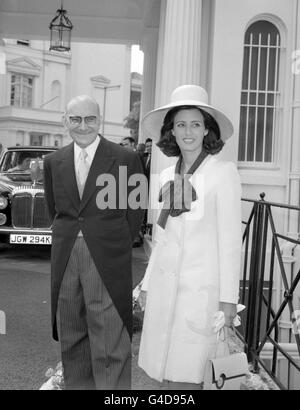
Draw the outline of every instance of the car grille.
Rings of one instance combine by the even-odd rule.
[[[50,226],[49,219],[47,214],[45,201],[44,196],[43,194],[36,194],[35,197],[34,201],[33,222],[33,228],[49,228]]]
[[[32,195],[31,193],[17,193],[13,196],[12,203],[12,225],[16,228],[36,228],[34,229],[50,228],[51,224],[50,224],[46,209],[45,201],[43,193],[36,193]]]

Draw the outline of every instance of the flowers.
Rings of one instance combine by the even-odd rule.
[[[141,331],[142,327],[143,317],[143,313],[140,307],[138,300],[141,290],[142,282],[141,282],[134,288],[132,297],[133,305],[133,333],[140,331]]]
[[[39,390],[64,390],[64,386],[63,371],[62,362],[59,362],[56,367],[55,369],[50,368],[46,371],[45,375],[49,380],[43,384]]]

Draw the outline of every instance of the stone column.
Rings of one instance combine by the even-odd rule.
[[[7,92],[8,76],[6,70],[6,56],[4,47],[1,46],[1,37],[0,39],[0,106],[4,106],[8,104],[7,99]]]
[[[299,134],[300,127],[300,73],[296,70],[292,70],[292,81],[293,85],[292,94],[292,105],[291,109],[292,111],[291,116],[292,120],[291,125],[291,152],[290,159],[289,182],[289,204],[297,206],[300,206],[300,199],[299,195],[300,189],[300,163],[299,159],[300,147],[300,132]],[[294,28],[295,32],[294,37],[295,39],[294,50],[300,50],[300,0],[295,0],[295,23]],[[289,213],[288,233],[291,237],[298,238],[300,233],[299,230],[299,212],[294,212]]]
[[[200,84],[201,72],[201,66],[200,62],[201,52],[201,29],[202,7],[202,0],[162,0],[161,5],[158,57],[156,79],[155,107],[163,105],[169,102],[171,93],[177,86],[185,84]],[[168,158],[164,155],[153,145],[151,168],[152,174],[159,174],[165,168],[171,165],[176,160]],[[151,208],[156,208],[155,202],[158,196],[157,184],[151,184],[150,200]],[[150,222],[156,221],[157,211],[151,210],[149,217]]]
[[[52,146],[54,146],[55,139],[55,135],[51,133],[50,133],[46,136],[45,141],[45,145]]]
[[[141,104],[140,118],[142,119],[145,114],[154,108],[155,96],[156,72],[157,61],[158,41],[158,29],[152,28],[146,29],[142,45],[142,49],[144,53],[143,78],[143,82]],[[141,123],[140,121],[139,140],[140,143],[145,141],[146,137],[143,133],[141,127]]]
[[[202,0],[163,0],[162,5],[161,16],[164,20],[160,26],[160,44],[162,52],[158,57],[160,59],[158,69],[162,72],[157,75],[156,92],[156,106],[167,103],[174,88],[183,84],[200,84],[201,32]]]
[[[292,103],[290,108],[291,120],[290,124],[291,128],[290,147],[288,161],[289,170],[288,179],[288,191],[287,200],[288,204],[300,207],[300,199],[299,195],[300,189],[300,164],[299,160],[300,144],[300,72],[297,71],[297,67],[292,67],[292,92],[291,99]],[[292,279],[296,274],[299,268],[300,252],[299,248],[289,241],[285,241],[281,247],[282,255],[288,283],[291,284]],[[288,236],[299,241],[300,233],[300,211],[288,211],[286,227]],[[291,315],[288,309],[284,309],[279,322],[281,331],[280,333],[281,341],[287,343],[290,341],[291,329]],[[294,0],[294,24],[292,36],[294,39],[293,50],[300,50],[300,0]],[[283,301],[285,289],[278,268],[277,271],[277,282],[276,287],[279,291],[277,298],[277,308],[279,307],[279,303]],[[299,287],[294,291],[294,300],[298,300],[300,296]],[[298,311],[293,312],[295,316]]]
[[[5,75],[6,73],[6,55],[4,51],[1,47],[1,46],[0,47],[0,75]],[[1,45],[1,38],[0,40],[0,45]]]
[[[29,146],[30,144],[30,133],[27,131],[24,132],[24,136],[23,145],[25,146]]]

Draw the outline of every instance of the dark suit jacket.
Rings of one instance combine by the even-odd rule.
[[[80,201],[75,174],[74,159],[74,143],[48,155],[45,159],[44,165],[45,195],[48,211],[53,223],[52,228],[51,277],[51,299],[53,338],[58,341],[56,317],[59,292],[63,277],[70,254],[79,231],[81,231],[100,275],[130,335],[132,334],[132,282],[131,265],[132,241],[138,234],[144,211],[140,209],[119,209],[119,196],[126,195],[126,190],[122,182],[123,193],[119,193],[119,166],[127,167],[127,181],[130,175],[143,172],[139,159],[137,155],[101,137],[84,189],[82,200]],[[101,210],[97,207],[96,200],[97,194],[103,187],[96,186],[97,177],[105,173],[111,174],[116,180],[116,190],[117,208]],[[128,187],[128,192],[135,187]]]

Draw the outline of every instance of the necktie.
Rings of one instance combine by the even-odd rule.
[[[89,171],[89,165],[87,159],[88,155],[86,151],[82,149],[79,157],[78,170],[78,186],[80,197],[81,199],[83,194],[85,184]]]
[[[151,158],[151,154],[149,153],[147,157],[147,158],[145,166],[146,170],[150,170],[150,164]]]

